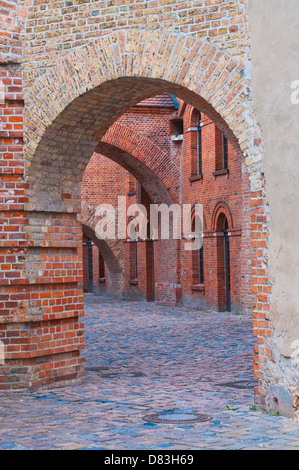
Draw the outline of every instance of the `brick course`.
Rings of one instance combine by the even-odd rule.
[[[239,61],[243,62],[245,49],[248,44],[246,25],[246,13],[243,1],[199,0],[190,1],[160,0],[150,2],[129,0],[103,1],[96,2],[75,0],[68,0],[65,4],[61,2],[52,2],[34,1],[28,7],[26,30],[24,37],[24,47],[25,81],[30,83],[40,74],[44,73],[47,67],[53,66],[58,59],[81,46],[89,43],[103,34],[113,31],[137,28],[154,31],[166,31],[187,34],[191,37],[203,39],[215,44],[221,50],[227,50],[233,56],[237,57]]]

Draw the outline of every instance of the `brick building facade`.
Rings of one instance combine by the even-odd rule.
[[[189,105],[169,94],[164,94],[146,100],[131,109],[116,122],[115,128],[126,129],[120,138],[130,140],[132,131],[159,147],[162,157],[158,162],[161,178],[171,195],[173,203],[180,205],[182,211],[183,204],[192,206],[199,203],[203,205],[203,228],[204,242],[201,250],[185,251],[185,241],[164,240],[160,237],[143,239],[139,237],[136,241],[120,240],[115,244],[118,248],[117,256],[123,272],[123,282],[117,296],[174,304],[183,303],[200,308],[213,308],[217,310],[252,311],[251,276],[251,261],[252,253],[248,231],[250,220],[246,214],[249,210],[248,185],[247,178],[242,177],[241,163],[233,147],[213,121]],[[85,170],[82,187],[82,205],[95,207],[104,203],[110,203],[117,208],[118,196],[126,196],[126,207],[134,204],[143,204],[150,215],[150,206],[153,202],[138,180],[130,173],[104,156],[95,153]],[[97,244],[96,237],[92,247],[84,241],[84,292],[111,293],[113,277]],[[147,165],[151,167],[156,155],[147,150]],[[93,260],[87,255],[93,251]]]

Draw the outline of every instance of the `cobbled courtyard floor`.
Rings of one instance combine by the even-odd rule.
[[[194,450],[282,449],[299,450],[299,423],[279,416],[275,416],[255,410],[253,389],[238,389],[226,384],[246,380],[253,386],[253,347],[255,340],[252,334],[252,318],[232,314],[203,311],[184,307],[175,308],[158,306],[152,303],[113,300],[88,294],[85,298],[86,376],[84,382],[71,386],[19,393],[11,396],[4,394],[0,395],[0,449],[57,450],[88,449],[121,450]],[[144,417],[153,413],[172,411],[183,413],[201,413],[210,415],[212,419],[204,423],[186,424],[157,424],[145,421]]]

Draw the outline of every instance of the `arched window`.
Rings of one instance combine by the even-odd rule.
[[[202,129],[201,114],[199,111],[198,115],[197,130],[197,174],[200,175],[202,174]]]
[[[138,244],[137,234],[136,230],[138,230],[139,224],[138,223],[136,227],[135,225],[130,226],[130,239],[128,240],[129,268],[129,280],[131,284],[132,282],[133,281],[137,281],[138,275],[138,249],[137,242]],[[134,219],[132,216],[128,218],[128,228],[130,224]]]
[[[89,293],[93,293],[93,244],[92,242],[88,237],[86,242],[87,248],[87,256],[88,276],[88,291]]]
[[[203,249],[203,244],[199,250],[199,282],[200,284],[204,284],[204,259],[203,254],[204,256]]]
[[[219,128],[215,125],[215,170],[217,171],[228,170],[229,164],[229,142],[227,138]]]
[[[190,180],[191,182],[196,181],[202,179],[203,175],[203,157],[204,159],[203,150],[204,145],[203,124],[204,119],[205,121],[205,116],[200,112],[196,109],[193,108],[190,114],[190,118],[188,124],[188,136],[186,141],[188,142],[188,149],[190,152],[190,158],[191,156],[190,165],[191,169]]]
[[[136,194],[136,181],[134,177],[130,174],[128,174],[128,196],[132,196]]]
[[[228,223],[227,219],[225,219],[224,230],[224,246],[225,268],[225,275],[226,301],[226,305],[227,311],[231,311],[231,287],[230,282],[231,284],[230,277],[230,242],[228,229]]]
[[[228,141],[227,137],[223,134],[222,144],[222,148],[223,164],[223,169],[228,169]]]

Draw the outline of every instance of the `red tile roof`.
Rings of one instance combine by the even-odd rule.
[[[173,102],[171,98],[168,93],[163,93],[165,94],[157,95],[156,96],[143,100],[142,102],[138,103],[138,106],[142,106],[159,107],[175,107]]]

